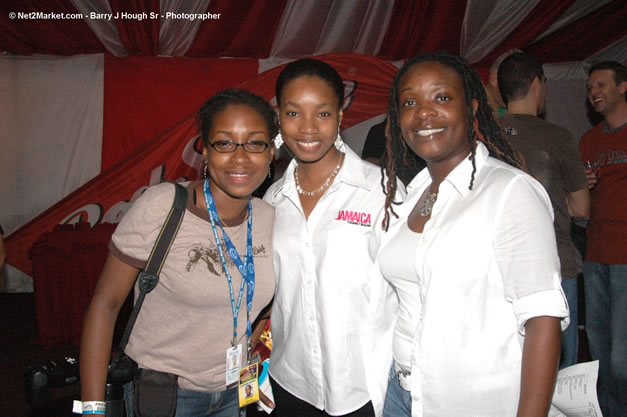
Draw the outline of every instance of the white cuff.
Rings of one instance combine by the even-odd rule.
[[[528,320],[535,317],[546,316],[561,318],[561,325],[562,331],[567,328],[570,321],[568,305],[564,294],[561,289],[541,291],[521,298],[513,302],[514,313],[517,319],[519,332],[523,337],[525,334],[525,325]]]

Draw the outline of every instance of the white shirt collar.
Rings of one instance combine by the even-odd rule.
[[[336,188],[340,182],[352,186],[361,188],[370,191],[374,185],[366,180],[366,174],[360,157],[349,147],[345,144],[345,155],[343,164],[336,178],[330,188]],[[294,177],[294,171],[298,164],[297,160],[293,158],[286,170],[283,176],[277,183],[276,189],[274,188],[272,196],[272,204],[274,205],[281,194],[288,196],[293,195],[297,192]]]
[[[469,191],[469,187],[472,173],[472,162],[469,155],[460,162],[448,175],[444,181],[450,183],[457,192],[462,196],[466,196]],[[417,192],[422,192],[427,185],[431,183],[431,177],[427,167],[417,174],[407,187],[407,193],[412,195]],[[489,154],[487,147],[482,142],[477,142],[477,146],[475,156],[475,164],[476,168],[475,177],[475,183],[482,167],[484,166]]]

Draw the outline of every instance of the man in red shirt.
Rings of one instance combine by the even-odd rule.
[[[626,383],[627,379],[627,258],[627,67],[615,61],[605,61],[591,67],[587,84],[588,98],[595,110],[604,117],[604,121],[586,133],[581,139],[580,150],[584,161],[592,161],[594,166],[586,171],[591,191],[591,212],[587,232],[587,244],[584,274],[586,313],[586,328],[591,356],[599,361],[599,401],[604,416],[624,416],[627,411]]]

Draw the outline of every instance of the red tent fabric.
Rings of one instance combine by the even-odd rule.
[[[21,55],[43,54],[58,55],[105,54],[102,174],[11,234],[7,242],[10,264],[30,274],[31,266],[25,254],[38,236],[58,224],[75,220],[82,214],[93,225],[116,215],[139,188],[155,181],[195,175],[195,152],[184,148],[195,134],[192,114],[212,92],[251,80],[252,86],[268,99],[272,98],[274,81],[270,75],[262,86],[254,76],[263,57],[273,65],[288,58],[333,53],[347,54],[353,52],[361,54],[328,56],[347,80],[363,77],[367,80],[356,89],[361,94],[370,87],[374,93],[345,112],[346,127],[384,112],[387,99],[387,87],[396,68],[375,57],[402,61],[422,51],[445,49],[463,55],[462,40],[474,23],[477,36],[492,29],[475,20],[477,8],[487,8],[486,3],[478,0],[359,1],[331,0],[318,1],[308,9],[298,0],[231,0],[171,2],[152,0],[82,2],[63,0],[10,0],[0,3],[0,53]],[[506,49],[521,48],[536,54],[545,62],[579,61],[627,37],[627,4],[622,0],[600,0],[592,4],[570,0],[541,0],[518,20],[506,14],[508,10],[525,4],[511,0],[496,0],[490,6],[503,15],[488,15],[488,21],[501,23],[497,31],[482,39],[475,64],[484,76],[491,59]],[[174,138],[182,143],[161,145],[163,138]],[[156,154],[150,149],[161,146]]]
[[[11,0],[0,3],[0,51],[22,55],[41,53],[57,55],[69,55],[110,51],[119,56],[134,55],[157,56],[168,39],[161,37],[169,12],[175,12],[181,28],[191,40],[183,55],[190,57],[224,57],[265,58],[274,56],[273,45],[286,34],[281,31],[290,23],[284,21],[287,12],[300,7],[297,2],[285,0],[220,0],[209,2],[194,0],[185,3],[186,10],[198,10],[220,16],[217,20],[197,17],[190,13],[162,9],[160,0],[104,1],[99,11],[111,11],[122,51],[111,47],[114,36],[104,19],[91,17],[88,4],[78,9],[68,0]],[[346,2],[327,0],[317,2],[314,14],[327,17],[316,23],[321,27],[301,26],[290,41],[293,45],[285,50],[295,51],[302,50],[303,55],[337,52],[358,52],[393,60],[406,59],[422,51],[446,50],[460,54],[460,32],[465,20],[473,18],[473,7],[477,2],[450,0],[389,1],[384,6],[391,8],[390,19],[373,22],[385,31],[371,40],[372,46],[357,44],[347,48],[341,39],[349,35],[350,27],[337,28],[333,25],[339,16],[382,6],[374,1]],[[493,45],[487,60],[510,48],[531,48],[547,62],[580,60],[625,36],[627,5],[623,0],[611,0],[596,10],[573,0],[541,0],[503,42]],[[587,7],[592,10],[543,39],[536,41],[544,31],[574,7]],[[300,44],[313,42],[321,48],[299,48]],[[311,39],[311,30],[323,32],[319,40]],[[494,1],[495,8],[507,0]],[[594,28],[594,36],[590,36],[590,28]],[[330,38],[338,39],[333,43],[329,43]],[[196,18],[198,26],[191,25]],[[338,48],[329,50],[329,44]]]

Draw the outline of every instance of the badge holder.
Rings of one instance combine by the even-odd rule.
[[[258,371],[258,364],[254,363],[243,368],[240,371],[239,385],[238,389],[239,395],[239,406],[244,407],[255,402],[259,401]]]
[[[236,347],[232,347],[226,350],[226,386],[228,387],[238,382],[239,380],[239,374],[241,361],[242,349],[242,345],[238,344]]]

